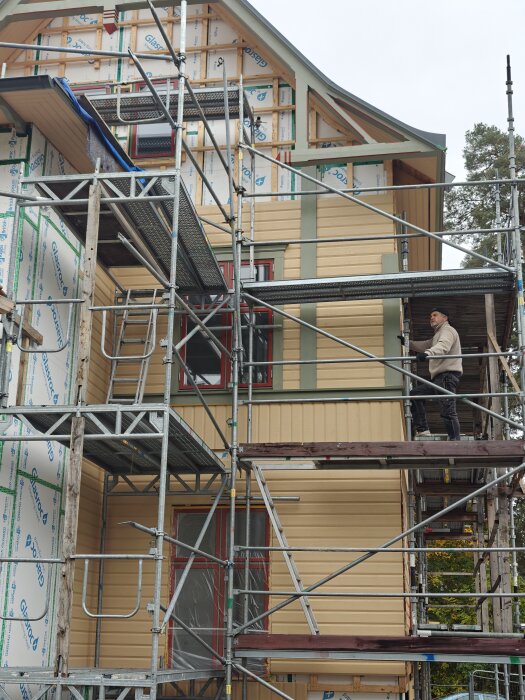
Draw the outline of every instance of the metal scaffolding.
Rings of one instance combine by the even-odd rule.
[[[508,438],[524,431],[525,339],[521,234],[519,218],[510,68],[508,74],[510,176],[482,184],[510,186],[512,226],[507,230],[498,218],[490,231],[498,235],[498,256],[493,260],[446,239],[449,232],[434,233],[368,203],[353,189],[339,190],[287,164],[262,154],[253,145],[253,119],[241,85],[229,86],[224,68],[223,89],[194,90],[185,75],[185,34],[186,0],[181,1],[180,48],[175,52],[151,3],[150,8],[177,71],[177,89],[161,96],[144,71],[139,55],[116,53],[133,59],[150,92],[93,98],[92,105],[109,124],[167,121],[175,132],[175,156],[172,170],[24,178],[22,184],[36,186],[39,198],[17,198],[15,222],[22,207],[52,207],[84,243],[87,255],[81,297],[67,302],[80,308],[78,367],[73,405],[37,407],[7,405],[11,342],[17,334],[13,315],[4,334],[1,360],[3,413],[37,430],[38,434],[1,437],[4,442],[54,440],[71,447],[61,557],[27,561],[61,567],[57,651],[53,669],[1,669],[0,693],[9,699],[9,686],[22,682],[39,687],[34,700],[55,687],[58,696],[65,689],[79,700],[86,688],[102,700],[109,691],[122,700],[132,691],[155,700],[163,685],[198,680],[217,697],[231,698],[234,680],[242,678],[244,699],[249,678],[282,697],[290,697],[247,665],[250,658],[403,660],[413,662],[415,700],[430,700],[429,661],[467,661],[519,666],[520,691],[523,696],[523,635],[518,603],[525,595],[517,586],[516,557],[525,547],[516,547],[512,504],[523,468],[523,441]],[[486,372],[484,390],[460,393],[457,398],[478,416],[492,446],[483,451],[484,441],[410,443],[409,382],[415,379],[432,387],[431,401],[450,393],[415,375],[407,349],[398,356],[378,356],[281,309],[283,304],[403,298],[403,331],[408,338],[408,307],[415,296],[430,297],[437,291],[451,296],[486,295],[487,351],[463,353],[464,360],[482,358]],[[260,156],[316,186],[317,190],[293,192],[294,196],[335,194],[398,225],[396,235],[373,237],[397,239],[402,245],[402,270],[395,274],[261,282],[255,281],[255,250],[266,243],[255,239],[255,191],[247,192],[234,176],[250,158],[253,185],[254,162]],[[401,374],[405,385],[401,395],[295,399],[299,402],[404,401],[407,442],[391,444],[355,443],[262,447],[252,444],[254,405],[294,400],[254,398],[254,367],[307,363],[376,362]],[[403,531],[374,548],[292,547],[288,543],[264,475],[266,470],[391,468],[407,470],[408,523]],[[163,399],[126,404],[126,394],[113,391],[111,404],[90,405],[86,398],[93,314],[102,314],[104,330],[108,313],[149,313],[152,327],[165,318]],[[102,541],[110,496],[157,495],[156,527],[132,521],[126,524],[154,540],[148,554],[81,554],[76,551],[80,478],[83,457],[106,470]],[[409,599],[411,646],[395,638],[400,650],[356,647],[356,640],[324,638],[310,599],[323,596]],[[218,229],[230,233],[234,288],[228,289],[202,223],[180,176],[183,151],[192,158],[183,136],[184,119],[202,120],[228,176],[229,203],[223,204],[196,159],[192,160],[225,221]],[[254,334],[257,328],[254,307],[263,307],[360,355],[341,359],[257,361],[254,357]],[[151,616],[151,657],[148,669],[99,669],[102,619],[132,617],[141,607],[142,569],[147,562],[153,567],[153,602],[147,606]],[[225,578],[224,640],[220,652],[176,614],[176,606],[197,555],[222,566]],[[231,436],[227,438],[186,365],[181,350],[197,332],[231,363]],[[130,298],[111,306],[94,305],[94,279],[97,261],[110,268],[117,259],[143,265],[161,285],[161,293],[148,302]],[[404,553],[410,576],[409,591],[321,591],[317,589],[380,553]],[[105,562],[125,558],[138,562],[136,607],[120,614],[103,613],[101,592],[94,612],[87,609],[87,586],[90,560],[99,561],[99,592],[103,587]],[[432,591],[429,562],[435,553],[465,554],[465,547],[432,546],[431,524],[462,523],[436,533],[472,543],[475,592]],[[226,465],[172,408],[172,382],[175,362],[183,369],[230,458]],[[82,608],[97,621],[95,669],[72,669],[69,643],[75,561],[84,561]],[[464,270],[408,272],[408,241],[424,236],[472,255],[488,267]],[[195,544],[176,540],[164,531],[166,498],[175,493],[213,498]],[[299,600],[313,641],[263,640],[264,635],[249,633],[275,612]],[[250,584],[248,552],[282,551],[293,583],[290,590],[261,590]],[[160,641],[171,623],[190,636],[210,660],[202,668],[160,667]],[[360,556],[308,586],[304,586],[292,555],[295,551],[324,553],[337,551]],[[446,629],[429,621],[429,611],[438,609],[442,598],[475,606],[476,623],[467,628]],[[249,540],[254,478],[280,547],[258,547]],[[222,498],[228,502],[228,544],[224,558],[211,555],[201,545]],[[517,304],[518,349],[510,350],[499,346],[495,332],[495,297],[504,308]],[[167,543],[190,553],[169,601],[162,599]],[[221,310],[231,315],[232,348],[225,348],[211,321]],[[209,119],[225,120],[226,156],[222,154],[209,125]],[[284,599],[256,615],[250,608],[251,599],[271,596]],[[177,343],[174,327],[182,315],[192,320],[193,329]],[[374,187],[383,190],[473,186],[469,183]],[[237,542],[236,512],[240,502],[245,506],[244,541]],[[251,281],[241,281],[242,253],[248,252]],[[247,424],[246,443],[239,434],[239,412],[246,406]],[[240,584],[234,577],[234,559],[245,556]],[[459,649],[458,641],[466,635],[477,640],[472,650]],[[230,119],[239,120],[237,144],[230,143]],[[508,364],[511,359],[519,363],[521,381],[518,386]],[[240,378],[247,369],[247,399],[239,397]],[[510,396],[522,407],[521,417],[510,413]],[[348,236],[322,239],[326,243],[367,239]],[[243,343],[243,316],[248,318],[247,348]],[[289,244],[308,244],[319,239],[284,240]],[[242,610],[242,624],[235,623],[235,609]],[[499,651],[483,641],[502,641]],[[462,524],[468,521],[472,531],[467,537]],[[249,199],[249,224],[243,219]],[[112,362],[121,356],[104,352]],[[500,391],[500,364],[505,379]],[[240,474],[245,493],[238,493]]]

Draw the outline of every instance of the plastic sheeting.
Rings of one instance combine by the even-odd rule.
[[[196,557],[180,592],[173,615],[179,619],[221,656],[224,652],[226,595],[227,583],[224,566],[203,557]],[[193,636],[172,620],[169,637],[170,656],[170,666],[179,670],[221,669],[221,663]],[[267,589],[269,568],[268,552],[251,552],[247,583],[245,579],[245,557],[239,553],[233,568],[234,588],[261,590]],[[227,537],[229,512],[222,508],[214,516],[198,549],[222,558],[227,556]],[[175,515],[177,539],[195,545],[206,517],[206,512],[180,512]],[[250,542],[254,546],[267,544],[268,526],[266,513],[260,509],[251,513]],[[176,590],[188,560],[189,551],[179,546],[173,551],[172,592]],[[263,596],[248,595],[248,619],[256,617],[267,608],[267,598]],[[234,627],[243,623],[245,596],[235,596],[233,610]],[[238,512],[236,520],[236,542],[245,543],[245,512]],[[250,659],[249,669],[260,673],[265,671],[264,659]],[[264,621],[259,621],[251,627],[250,631],[264,631]]]

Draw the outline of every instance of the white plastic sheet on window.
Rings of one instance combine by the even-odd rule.
[[[173,614],[219,654],[223,656],[226,622],[225,612],[228,583],[225,577],[225,566],[202,557],[197,557],[181,589]],[[194,637],[172,618],[170,625],[170,657],[171,667],[180,670],[218,669],[222,663]],[[245,579],[245,553],[239,553],[232,571],[234,589],[266,590],[268,578],[268,553],[251,551],[247,583]],[[227,510],[219,510],[214,516],[198,549],[226,559],[227,544],[226,537],[229,514]],[[206,512],[183,512],[176,514],[177,526],[176,536],[179,541],[195,544],[206,518]],[[267,596],[243,594],[234,597],[233,614],[234,627],[244,623],[244,605],[247,598],[249,620],[260,615],[267,608]],[[253,546],[262,546],[266,544],[268,522],[265,511],[257,510],[251,513],[250,541]],[[176,589],[177,584],[181,579],[189,552],[178,545],[173,551],[172,574],[172,590]],[[245,518],[243,512],[239,512],[236,520],[235,541],[240,544],[245,542]],[[249,667],[256,672],[264,672],[264,659],[254,659],[249,661]],[[250,627],[249,631],[264,631],[264,621],[260,620]]]

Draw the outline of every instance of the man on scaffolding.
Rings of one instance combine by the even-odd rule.
[[[417,360],[421,362],[429,361],[429,369],[431,381],[437,386],[455,394],[462,374],[462,358],[453,356],[461,355],[461,345],[458,333],[450,324],[448,310],[444,307],[440,306],[432,309],[430,316],[430,325],[434,333],[433,338],[422,341],[410,341],[409,348],[416,353]],[[460,440],[460,426],[457,414],[455,397],[442,394],[443,398],[439,399],[440,411],[449,440]],[[412,418],[416,436],[421,437],[430,436],[425,409],[424,399],[415,399],[411,401]],[[441,393],[428,384],[419,383],[409,392],[412,397]],[[449,355],[453,357],[442,357]],[[435,360],[431,358],[437,356]]]

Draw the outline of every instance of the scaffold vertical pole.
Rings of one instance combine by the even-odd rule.
[[[226,700],[231,700],[232,693],[234,624],[234,579],[235,533],[237,495],[236,490],[236,479],[238,467],[238,457],[239,437],[238,439],[240,362],[242,351],[242,340],[240,311],[242,236],[242,208],[243,204],[242,189],[239,185],[237,192],[237,220],[232,216],[230,223],[232,234],[232,248],[234,275],[233,321],[232,326],[233,336],[232,359],[232,412],[231,459],[229,505],[228,562],[226,570],[226,618],[225,661],[225,692]],[[230,127],[229,110],[227,94],[226,75],[224,70],[225,108],[225,122],[227,138],[227,160],[230,167],[229,174],[229,191],[234,193],[231,151],[229,135]],[[243,122],[242,75],[239,85],[239,127],[241,135]],[[238,147],[238,156],[239,172],[242,173],[242,150]],[[250,523],[246,521],[246,528],[250,528]]]
[[[163,402],[164,406],[163,427],[159,481],[155,554],[154,594],[153,605],[151,663],[152,686],[149,700],[155,700],[158,689],[157,684],[159,665],[159,652],[162,629],[160,622],[163,561],[164,528],[166,501],[168,452],[169,448],[169,413],[171,401],[171,388],[174,356],[173,347],[176,301],[177,279],[177,267],[181,178],[182,148],[182,132],[184,116],[184,95],[186,56],[186,32],[187,0],[180,0],[180,29],[178,73],[179,77],[175,142],[174,185],[169,285],[168,294],[168,308],[165,356],[163,360],[165,367]]]
[[[254,334],[255,314],[250,306],[249,317],[248,340],[248,399],[251,403],[253,397],[253,369]],[[252,469],[246,471],[246,487],[245,491],[246,503],[246,523],[245,546],[249,548],[250,540]],[[255,198],[249,198],[250,223],[250,242],[254,243],[255,233]],[[249,590],[251,584],[250,577],[250,558],[251,552],[247,548],[244,565],[244,582],[245,590]],[[251,443],[253,432],[253,407],[250,402],[247,407],[247,442]],[[255,281],[255,254],[254,245],[249,246],[249,279]],[[255,157],[250,153],[250,193],[255,194]],[[243,600],[243,624],[247,624],[249,617],[249,594],[245,593]],[[242,680],[242,700],[248,700],[248,676],[244,674]],[[243,151],[239,147],[239,171],[238,178],[239,186],[242,187],[242,179]],[[239,144],[244,137],[244,124],[240,121],[239,128]],[[251,142],[254,143],[254,125],[252,120],[250,127]],[[241,664],[245,667],[249,661],[244,657]],[[244,99],[240,86],[239,100]]]
[[[508,103],[508,118],[509,174],[511,181],[511,209],[512,219],[514,263],[516,276],[517,298],[517,325],[520,356],[521,402],[522,422],[525,415],[525,406],[523,392],[525,385],[525,308],[523,282],[523,258],[520,225],[519,198],[518,185],[516,181],[515,129],[513,111],[513,95],[510,56],[507,54],[507,72],[506,91]]]

